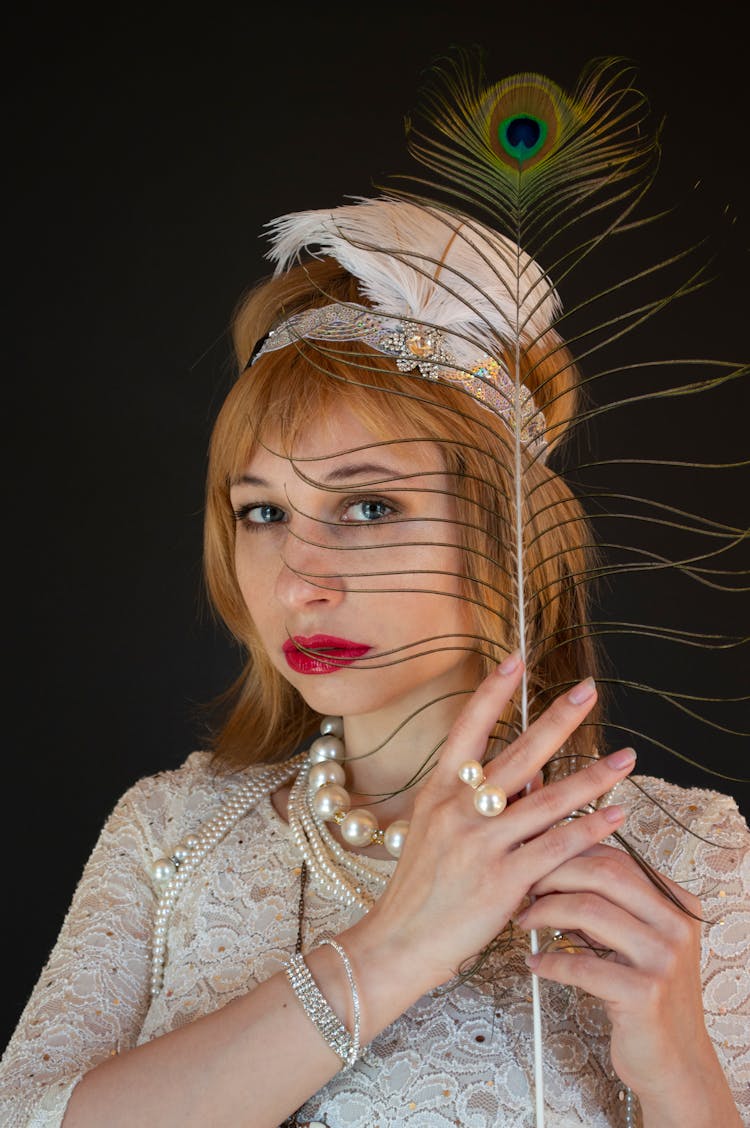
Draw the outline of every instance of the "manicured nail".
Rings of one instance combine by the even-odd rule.
[[[520,649],[517,649],[503,659],[497,668],[497,673],[504,676],[508,676],[517,670],[521,662],[521,654]]]
[[[596,691],[595,683],[593,678],[588,677],[573,688],[568,694],[568,701],[575,705],[580,705],[591,699],[594,695]]]
[[[527,954],[525,957],[525,962],[527,966],[533,970],[539,965],[541,958],[540,954]]]
[[[617,804],[604,808],[603,812],[605,820],[611,823],[616,823],[622,820],[625,813],[623,808]]]
[[[633,748],[627,747],[613,753],[606,758],[606,764],[615,771],[619,771],[635,763],[636,758],[636,754]]]

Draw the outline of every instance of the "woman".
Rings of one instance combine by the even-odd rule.
[[[630,777],[636,757],[629,747],[601,756],[595,661],[582,581],[591,566],[591,537],[579,505],[545,460],[573,418],[579,377],[555,330],[559,302],[540,269],[503,236],[456,212],[406,201],[383,200],[277,220],[273,234],[277,276],[250,294],[234,318],[240,376],[222,408],[212,439],[206,513],[206,573],[215,607],[248,653],[212,753],[194,753],[178,771],[139,781],[117,805],[88,864],[58,942],[3,1060],[3,1124],[159,1124],[492,1125],[551,1124],[741,1125],[743,1044],[736,1011],[748,992],[736,919],[747,899],[740,878],[748,831],[729,798]],[[664,875],[652,874],[611,839],[623,827],[629,847]],[[292,266],[305,248],[323,257]],[[689,875],[704,900],[678,883]],[[523,277],[521,301],[507,298]]]

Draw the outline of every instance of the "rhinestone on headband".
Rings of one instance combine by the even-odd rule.
[[[545,440],[546,420],[542,411],[537,407],[530,389],[521,383],[519,391],[506,370],[492,358],[484,358],[467,373],[457,370],[451,377],[452,382],[461,384],[475,398],[486,404],[504,419],[508,419],[515,410],[517,390],[520,403],[521,425],[520,433],[522,445],[534,453],[544,451],[547,445]]]
[[[445,347],[442,333],[436,329],[404,322],[402,328],[387,334],[376,347],[394,358],[399,371],[407,373],[417,368],[422,376],[431,379],[438,379],[446,367],[455,368],[456,360]]]
[[[464,368],[447,346],[445,333],[437,328],[406,319],[392,318],[377,314],[368,308],[351,304],[333,303],[293,315],[269,333],[247,364],[250,368],[259,357],[305,339],[323,341],[344,341],[361,340],[379,352],[393,358],[399,371],[406,373],[417,370],[422,377],[433,380],[441,379],[459,386],[499,416],[513,430],[517,404],[520,400],[521,444],[530,453],[542,459],[546,450],[544,413],[537,406],[529,389],[524,384],[518,389],[508,372],[494,359],[483,356],[469,368]]]

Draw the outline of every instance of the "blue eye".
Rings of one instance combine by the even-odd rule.
[[[382,501],[374,499],[364,499],[349,504],[346,508],[345,514],[352,514],[352,516],[344,516],[343,520],[365,522],[375,522],[394,514],[393,508]]]
[[[248,504],[241,507],[235,511],[235,518],[237,522],[249,526],[257,526],[268,525],[281,522],[285,516],[284,510],[277,506],[270,504]]]
[[[277,506],[267,504],[258,506],[250,512],[258,514],[254,519],[259,523],[268,524],[277,522],[282,520],[285,512]]]

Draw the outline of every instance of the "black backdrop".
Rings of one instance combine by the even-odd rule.
[[[124,7],[49,14],[36,5],[6,40],[5,181],[13,188],[6,240],[7,312],[4,367],[6,475],[6,722],[4,780],[5,876],[5,1027],[10,1032],[52,944],[83,863],[116,797],[141,775],[177,765],[203,738],[202,705],[229,682],[238,657],[206,612],[200,577],[202,486],[209,427],[230,379],[226,325],[237,296],[264,272],[258,235],[265,220],[290,209],[336,205],[347,195],[370,193],[372,178],[403,169],[402,117],[414,103],[420,70],[453,42],[484,44],[491,76],[533,68],[569,85],[590,56],[614,53],[634,58],[656,113],[666,115],[660,200],[688,200],[685,237],[709,235],[717,250],[718,282],[659,330],[678,352],[740,359],[746,354],[747,116],[740,5],[713,3],[693,28],[684,26],[684,8],[590,4],[527,6],[510,15],[497,4],[272,7],[257,17],[247,7],[211,6],[199,17],[158,5],[150,15]],[[711,434],[708,457],[740,459],[746,452],[748,394],[734,386],[682,428],[689,444]],[[657,618],[672,598],[690,599],[695,629],[747,631],[747,602],[704,604],[702,591],[675,594],[669,586],[649,609]],[[692,755],[709,763],[722,740],[722,770],[744,777],[745,742],[691,726],[683,734]],[[725,519],[747,522],[747,479],[734,474],[696,499]],[[723,783],[644,748],[641,766],[685,783],[731,790],[750,811],[748,786]],[[749,681],[746,649],[722,665],[716,691],[741,694]],[[652,677],[663,684],[669,671],[659,664]]]

